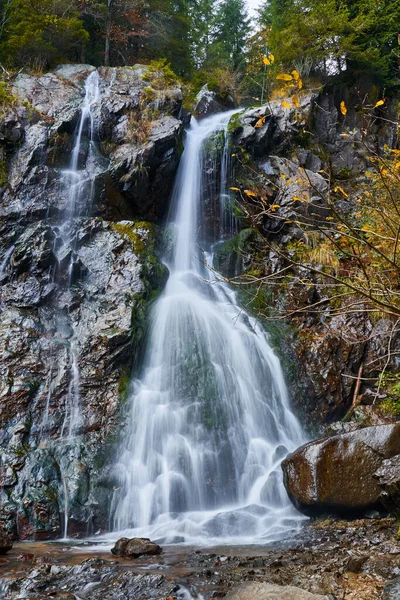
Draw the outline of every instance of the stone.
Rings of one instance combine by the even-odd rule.
[[[380,488],[381,488],[380,502],[384,505],[387,510],[400,516],[400,454],[391,458],[384,460],[375,474]]]
[[[264,583],[256,583],[245,583],[225,596],[225,600],[328,600],[328,596],[324,596],[319,594],[314,594],[296,587],[290,586],[282,586]]]
[[[388,583],[385,586],[381,600],[400,600],[400,577],[396,577],[395,579]]]
[[[143,555],[157,555],[162,553],[162,549],[159,545],[152,542],[147,538],[120,538],[115,544],[111,551],[114,555],[127,557],[130,558],[137,558]]]
[[[208,89],[208,85],[206,83],[201,89],[196,98],[196,105],[194,109],[194,116],[199,119],[224,111],[234,108],[235,104],[232,97],[223,98],[215,92]]]
[[[306,444],[287,457],[282,464],[285,486],[291,500],[300,511],[309,516],[328,514],[347,516],[362,515],[367,511],[381,506],[381,490],[374,475],[385,459],[392,457],[400,453],[400,423],[395,424],[369,427]]]
[[[0,530],[0,556],[1,554],[5,554],[8,552],[12,549],[13,543],[11,537],[4,531]]]

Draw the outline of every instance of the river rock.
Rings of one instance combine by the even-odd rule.
[[[143,555],[157,555],[162,552],[162,548],[158,545],[152,542],[147,538],[120,538],[115,544],[111,551],[114,555],[123,556],[130,558],[137,558]]]
[[[246,583],[229,593],[225,598],[227,600],[328,600],[328,597],[322,595],[310,593],[299,588],[291,586],[282,586],[264,583],[258,583],[253,582],[249,583]]]
[[[0,554],[6,554],[8,551],[12,549],[13,543],[11,537],[5,532],[1,530],[0,531]]]
[[[370,427],[306,444],[287,457],[282,464],[285,486],[290,498],[296,507],[306,515],[313,516],[324,514],[353,515],[360,515],[371,509],[383,506],[380,499],[381,491],[374,474],[385,460],[400,453],[400,424],[395,424]]]

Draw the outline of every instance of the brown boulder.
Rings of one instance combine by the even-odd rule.
[[[380,498],[380,500],[387,510],[399,516],[400,516],[400,455],[397,455],[392,458],[383,461],[380,467],[375,474],[378,481],[379,486],[382,491]]]
[[[343,516],[355,516],[363,514],[367,509],[382,508],[380,500],[381,490],[374,475],[385,460],[400,453],[400,423],[370,427],[306,444],[287,457],[282,464],[285,486],[291,500],[300,511],[309,516],[317,516],[323,514],[335,514]]]
[[[262,583],[255,583],[246,583],[229,593],[225,598],[225,600],[328,600],[328,597],[317,594],[310,593],[299,588],[290,586],[281,586]]]
[[[130,539],[126,538],[120,538],[115,544],[111,551],[115,555],[131,558],[137,558],[143,555],[157,555],[162,552],[162,548],[158,545],[152,542],[147,538],[134,538]]]

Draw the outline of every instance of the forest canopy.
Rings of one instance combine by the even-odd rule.
[[[272,53],[276,71],[295,68],[304,75],[312,73],[325,77],[349,74],[353,77],[366,73],[382,85],[399,84],[399,47],[400,0],[269,0],[261,5],[258,19],[250,20],[245,0],[0,0],[0,63],[7,69],[30,68],[34,70],[48,69],[61,62],[85,62],[97,65],[128,65],[162,59],[171,64],[174,71],[185,80],[193,80],[199,84],[212,79],[221,80],[221,68],[232,77],[231,86],[240,82],[254,98],[265,74],[265,57]]]

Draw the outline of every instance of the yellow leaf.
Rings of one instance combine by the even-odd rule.
[[[294,105],[297,109],[299,106],[299,100],[297,96],[295,95],[293,96],[292,97],[292,101],[293,107]]]
[[[333,219],[333,217],[332,216],[328,216],[327,218],[326,216],[326,220],[332,221]]]
[[[230,155],[233,157],[236,157],[237,155],[235,153]]]
[[[293,197],[292,195],[292,200],[296,201],[303,202],[303,199],[299,197],[294,195]]]
[[[279,208],[280,208],[280,205],[276,204],[274,204],[270,206],[270,208],[273,212],[274,211]]]
[[[282,179],[286,179],[286,175],[283,173],[281,173],[280,176]]]
[[[340,106],[340,111],[344,117],[347,113],[347,108],[345,102],[343,101],[341,101]]]
[[[301,79],[299,79],[297,83],[298,84],[298,88],[300,91],[303,87],[303,83]]]
[[[240,189],[236,187],[230,187],[230,190],[236,191],[240,191]]]
[[[264,124],[266,119],[266,115],[258,120],[254,126],[254,128],[261,128]]]
[[[348,195],[345,191],[344,191],[342,187],[338,186],[337,185],[334,189],[334,192],[340,191],[347,199]]]
[[[249,196],[252,197],[257,197],[257,194],[254,192],[250,190],[244,190],[244,193]]]
[[[277,80],[288,81],[292,81],[293,79],[292,75],[286,74],[278,74],[276,78]]]
[[[290,109],[291,107],[289,103],[285,101],[282,101],[281,106],[285,108]]]
[[[273,54],[269,54],[268,57],[272,65],[274,62],[275,58]]]
[[[297,81],[300,79],[300,75],[298,71],[297,70],[293,70],[291,73],[294,79]]]
[[[375,104],[374,108],[376,108],[385,104],[385,99],[381,100],[380,100]]]
[[[269,65],[267,66],[271,65],[271,62],[268,57],[264,56],[263,57],[263,61],[264,65]]]

